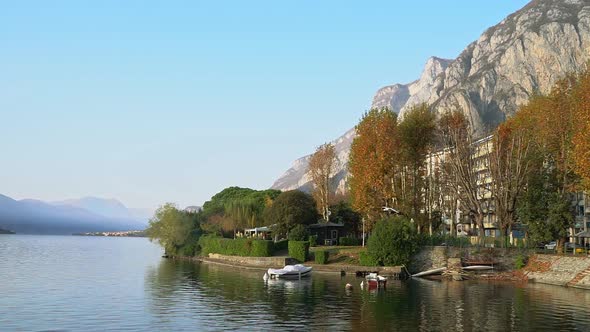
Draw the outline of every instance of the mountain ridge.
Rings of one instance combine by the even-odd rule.
[[[548,93],[555,82],[569,73],[576,72],[583,68],[590,59],[590,0],[533,0],[519,10],[509,15],[499,23],[485,30],[478,39],[467,45],[457,58],[450,60],[430,57],[419,79],[408,84],[395,84],[383,87],[376,92],[371,105],[372,108],[388,107],[402,116],[414,104],[423,103],[430,105],[432,111],[440,114],[458,108],[464,112],[476,131],[480,134],[492,129],[511,115],[535,93]],[[296,160],[290,168],[270,188],[282,190],[301,189],[310,191],[309,177],[305,172],[310,155]],[[346,191],[347,163],[342,163],[335,173],[338,191]],[[341,155],[349,155],[350,144],[342,147]],[[344,135],[350,135],[354,136],[354,128]],[[412,86],[417,89],[411,91]]]
[[[111,231],[140,230],[145,229],[147,223],[147,219],[128,218],[121,216],[113,216],[103,215],[94,211],[90,211],[82,207],[64,204],[55,204],[33,199],[29,199],[15,200],[7,196],[0,194],[0,228],[8,229],[18,233],[41,234],[69,234],[81,232],[100,231]]]

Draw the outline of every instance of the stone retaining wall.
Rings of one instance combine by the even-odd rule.
[[[408,268],[411,273],[415,273],[437,268],[448,267],[448,259],[459,259],[464,262],[466,261],[495,262],[495,266],[496,270],[510,270],[514,269],[516,260],[518,256],[527,256],[531,253],[525,250],[513,248],[509,249],[501,248],[489,248],[467,247],[463,248],[457,247],[435,246],[426,247],[422,247],[420,251],[412,257]]]
[[[531,257],[527,265],[524,269],[524,274],[529,281],[541,283],[580,288],[590,289],[590,257],[586,256],[571,256],[543,255],[539,254]]]
[[[217,260],[224,261],[230,263],[234,265],[242,265],[259,267],[274,268],[281,268],[285,266],[285,265],[296,264],[296,261],[289,257],[284,256],[262,257],[251,257],[231,256],[218,254],[214,253],[210,253],[209,258]]]

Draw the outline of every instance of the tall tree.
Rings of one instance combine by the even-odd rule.
[[[310,157],[308,171],[311,176],[311,181],[314,188],[312,192],[317,204],[318,211],[322,216],[324,220],[329,221],[330,215],[329,207],[330,199],[333,194],[333,189],[331,185],[331,178],[337,166],[338,161],[334,146],[329,143],[325,143],[317,148],[315,153]]]
[[[225,216],[230,219],[233,227],[234,233],[234,238],[236,237],[236,233],[238,229],[248,227],[256,227],[256,221],[259,219],[262,212],[257,202],[251,199],[244,198],[242,199],[237,199],[229,201],[225,204]]]
[[[466,212],[468,216],[473,218],[478,230],[479,242],[483,243],[484,229],[484,220],[488,207],[486,202],[489,197],[489,190],[479,182],[482,177],[482,170],[486,170],[487,156],[490,146],[487,140],[474,141],[472,132],[468,121],[461,111],[456,110],[443,114],[439,120],[439,139],[445,150],[445,165],[444,169],[447,173],[446,178],[452,181],[447,184],[452,187],[452,191],[458,194],[461,210]]]
[[[396,204],[396,188],[394,175],[396,171],[396,162],[399,155],[397,139],[397,114],[386,108],[381,109],[372,109],[364,114],[356,129],[356,136],[352,144],[349,159],[349,183],[353,208],[361,213],[365,221],[366,231],[371,231],[374,221],[378,220],[382,206],[392,206]]]
[[[575,169],[577,173],[584,181],[584,188],[590,191],[590,70],[586,69],[578,76],[577,83],[573,91],[572,95],[575,102],[574,108],[575,120],[575,133],[573,138],[574,148],[573,152],[575,164]]]
[[[428,221],[430,234],[432,234],[432,226],[431,222],[432,212],[431,208],[434,204],[429,204],[431,197],[432,182],[436,181],[435,176],[436,172],[430,172],[428,177],[426,176],[427,164],[425,161],[427,155],[432,149],[436,125],[434,113],[431,112],[426,104],[420,104],[411,108],[407,111],[398,126],[398,130],[399,144],[401,149],[400,154],[400,159],[402,164],[400,168],[401,186],[401,191],[400,196],[405,214],[413,218],[418,221],[422,220]]]
[[[533,96],[527,105],[522,106],[514,118],[526,125],[519,131],[527,134],[530,138],[535,150],[531,155],[535,156],[534,163],[534,169],[539,169],[539,174],[530,176],[527,182],[527,189],[519,208],[519,217],[530,225],[532,237],[541,239],[547,236],[553,236],[549,240],[558,239],[558,251],[563,250],[569,228],[573,226],[573,214],[569,207],[569,194],[578,189],[579,177],[576,173],[575,151],[574,142],[577,119],[575,110],[577,105],[581,105],[579,98],[583,98],[583,93],[577,97],[575,92],[578,84],[578,78],[574,75],[569,75],[556,83],[550,94]],[[533,209],[545,212],[539,216]]]
[[[518,127],[517,120],[513,118],[499,126],[495,132],[492,148],[488,156],[489,160],[489,168],[491,177],[491,194],[495,203],[494,210],[499,226],[506,241],[511,230],[516,220],[517,202],[525,188],[532,162],[529,153],[531,150],[531,143],[529,139],[529,135],[523,129]]]

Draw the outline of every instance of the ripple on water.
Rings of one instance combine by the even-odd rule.
[[[28,331],[57,330],[80,331],[247,330],[304,329],[350,331],[406,331],[410,330],[431,331],[526,331],[533,330],[590,331],[590,292],[540,285],[517,287],[507,284],[467,282],[444,283],[425,280],[403,282],[391,281],[386,291],[375,292],[363,291],[357,285],[351,293],[344,290],[345,283],[359,285],[360,279],[316,273],[310,280],[262,282],[261,272],[180,261],[162,260],[160,248],[145,239],[129,238],[108,238],[10,235],[0,237],[0,278],[5,281],[0,284],[0,331]]]

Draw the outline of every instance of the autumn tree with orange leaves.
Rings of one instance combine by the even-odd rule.
[[[356,129],[356,136],[352,143],[349,161],[349,184],[353,208],[361,213],[365,221],[366,231],[370,232],[374,224],[378,218],[383,206],[391,206],[395,203],[397,190],[394,175],[399,154],[397,140],[398,134],[396,113],[386,108],[381,109],[372,109],[364,114]]]
[[[573,139],[574,147],[574,155],[575,169],[577,173],[583,180],[583,185],[586,190],[590,190],[590,71],[586,70],[577,77],[577,83],[572,92],[573,98],[576,102],[574,104],[575,127],[575,131]]]

